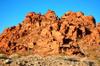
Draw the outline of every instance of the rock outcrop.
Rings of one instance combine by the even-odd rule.
[[[10,55],[8,54],[17,53],[24,54],[26,51],[26,53],[28,52],[34,54],[38,54],[42,56],[61,54],[70,55],[88,56],[94,55],[95,51],[97,54],[95,54],[98,58],[100,55],[100,24],[96,24],[95,19],[91,16],[85,16],[83,13],[79,12],[71,12],[71,11],[66,13],[60,18],[57,16],[56,15],[54,11],[48,10],[48,12],[47,13],[43,15],[32,12],[28,13],[22,23],[17,25],[10,28],[5,29],[1,35],[0,36],[0,53],[4,53]]]

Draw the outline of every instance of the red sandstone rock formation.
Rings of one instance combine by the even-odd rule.
[[[8,54],[17,53],[21,53],[25,52],[32,51],[33,54],[46,55],[64,54],[69,55],[85,55],[85,56],[89,54],[89,52],[95,51],[100,54],[100,24],[97,24],[96,26],[95,19],[91,16],[84,16],[84,14],[80,12],[71,12],[71,11],[66,13],[60,18],[57,17],[54,11],[49,10],[45,15],[37,14],[33,12],[28,13],[23,22],[20,24],[16,26],[14,26],[10,28],[5,29],[3,33],[0,36],[0,52],[3,53]],[[87,50],[90,49],[90,51]]]

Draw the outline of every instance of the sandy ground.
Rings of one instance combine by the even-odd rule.
[[[19,54],[14,54],[8,57],[3,54],[0,54],[0,66],[99,66],[97,62],[95,61],[97,60],[87,60],[89,59],[85,57],[81,58],[76,56],[60,56],[62,55],[50,56],[42,57],[38,55],[34,55],[22,56],[17,55]]]

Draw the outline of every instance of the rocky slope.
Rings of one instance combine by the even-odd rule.
[[[22,23],[21,23],[16,26],[11,27],[4,30],[0,36],[0,53],[4,53],[5,54],[10,55],[14,53],[17,53],[23,55],[34,54],[32,55],[37,54],[41,56],[56,55],[64,55],[69,56],[74,55],[84,57],[89,57],[93,59],[97,59],[100,58],[100,23],[96,24],[95,19],[91,16],[85,16],[83,13],[79,12],[72,12],[70,11],[66,13],[60,18],[57,16],[56,15],[54,11],[48,10],[49,11],[45,14],[44,15],[35,13],[33,12],[28,13]]]

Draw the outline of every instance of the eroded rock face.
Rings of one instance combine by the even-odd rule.
[[[100,53],[100,49],[99,51],[100,45],[100,25],[98,24],[96,25],[95,19],[91,16],[84,16],[84,14],[80,12],[71,12],[71,11],[66,13],[60,18],[57,17],[54,11],[49,10],[45,15],[37,14],[33,12],[28,13],[28,15],[27,15],[22,23],[16,26],[14,26],[10,28],[5,29],[3,33],[0,36],[0,52],[3,53],[7,54],[18,53],[23,54],[25,52],[32,51],[31,53],[35,54],[44,55],[44,56],[47,55],[64,54],[69,55],[82,55],[84,56],[88,54],[89,53],[88,48],[88,46],[91,50],[90,51],[91,53],[93,49],[94,50],[99,53]]]

